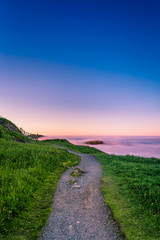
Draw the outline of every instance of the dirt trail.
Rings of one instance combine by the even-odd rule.
[[[49,217],[47,225],[44,229],[41,235],[40,240],[84,240],[120,240],[124,239],[121,234],[119,230],[118,225],[113,219],[112,214],[108,206],[104,202],[103,197],[101,193],[101,167],[99,163],[95,157],[90,155],[85,154],[81,154],[75,153],[81,157],[81,163],[77,166],[85,171],[85,172],[81,177],[77,178],[73,177],[70,175],[74,168],[70,169],[63,173],[54,197],[54,201],[52,207],[52,212]],[[68,184],[69,180],[78,181],[74,184]],[[69,151],[73,153],[75,152]]]

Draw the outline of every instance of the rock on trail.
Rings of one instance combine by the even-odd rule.
[[[51,213],[46,226],[43,231],[40,237],[40,240],[98,240],[120,240],[124,239],[120,232],[118,225],[113,219],[112,214],[108,206],[104,203],[104,199],[101,193],[101,167],[99,163],[95,157],[87,154],[80,154],[73,152],[81,157],[81,163],[77,167],[84,170],[84,172],[81,176],[76,178],[70,175],[74,168],[72,168],[63,173],[55,194]]]

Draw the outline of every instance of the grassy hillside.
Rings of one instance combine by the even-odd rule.
[[[29,139],[23,136],[19,131],[15,131],[8,129],[8,121],[7,126],[3,124],[0,124],[1,135],[0,140],[0,239],[7,240],[26,240],[37,239],[40,231],[46,222],[48,218],[54,193],[61,175],[67,168],[78,164],[80,160],[76,155],[68,153],[65,149],[59,149],[45,143],[41,143],[33,140],[31,144]],[[20,138],[23,139],[23,143],[18,142]]]
[[[95,155],[101,164],[103,172],[103,184],[102,191],[106,202],[111,208],[115,217],[120,224],[122,231],[128,240],[160,240],[160,159],[129,156],[121,156],[109,155],[89,146],[79,146],[71,144],[66,139],[58,140],[34,141],[24,136],[15,125],[6,119],[0,118],[0,240],[26,240],[37,239],[42,228],[45,224],[49,215],[52,201],[54,193],[61,175],[68,167],[78,164],[80,160],[76,155],[68,153],[65,149],[59,149],[53,146],[53,144],[63,146],[77,152]]]
[[[13,123],[7,119],[2,117],[0,117],[0,125],[5,128],[11,131],[12,132],[14,132],[21,133],[18,127]]]
[[[70,143],[66,140],[48,140],[44,142],[60,145],[66,147],[75,151],[85,153],[89,153],[95,155],[101,164],[103,172],[103,185],[102,189],[104,197],[106,202],[111,208],[113,212],[115,218],[119,221],[122,231],[126,236],[128,240],[160,240],[160,159],[150,158],[146,158],[131,156],[121,156],[109,155],[98,150],[94,148],[86,146],[77,146]]]
[[[0,120],[0,139],[12,140],[16,142],[31,142],[31,140],[27,137],[23,135],[17,126],[7,119],[1,117]]]

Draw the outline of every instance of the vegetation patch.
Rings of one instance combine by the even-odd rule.
[[[75,168],[71,173],[71,176],[74,177],[80,177],[84,172],[85,171],[79,168]]]
[[[54,139],[50,140],[45,140],[40,142],[44,144],[44,143],[48,144],[47,143],[58,145],[60,145],[64,147],[72,150],[79,153],[84,153],[93,155],[94,154],[99,153],[97,152],[101,153],[101,151],[93,147],[88,146],[76,145],[72,144],[68,141],[65,139]]]
[[[13,139],[15,142],[26,143],[25,139],[21,137],[14,137],[14,139]]]
[[[4,118],[0,118],[0,125],[9,130],[13,132],[19,133],[20,134],[21,133],[18,127],[10,121],[9,120]]]
[[[67,184],[70,185],[72,185],[76,183],[78,181],[74,180],[74,182],[71,178],[70,180],[68,180]]]

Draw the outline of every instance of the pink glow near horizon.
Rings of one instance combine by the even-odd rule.
[[[113,122],[112,117],[108,118],[109,117],[103,115],[95,116],[94,115],[81,117],[82,116],[74,116],[74,112],[69,114],[71,116],[66,116],[57,112],[53,117],[50,113],[49,116],[43,115],[43,112],[36,112],[32,109],[33,113],[31,113],[31,108],[29,111],[24,109],[24,111],[16,109],[16,117],[15,115],[13,107],[9,114],[1,114],[5,117],[9,119],[20,127],[24,128],[28,132],[39,133],[44,135],[53,136],[75,136],[79,135],[84,136],[103,135],[103,136],[107,135],[131,136],[160,136],[160,131],[157,130],[159,126],[159,122],[152,119],[145,121],[145,115],[139,122],[136,118],[127,119],[120,116],[116,117]],[[148,130],[148,126],[152,126],[149,128]],[[72,115],[74,117],[72,120]]]
[[[158,88],[149,84],[144,88],[143,80],[140,86],[139,80],[126,76],[108,74],[103,72],[83,71],[80,69],[52,66],[52,64],[33,63],[25,61],[16,60],[16,64],[11,60],[2,63],[3,68],[0,74],[0,96],[2,100],[0,102],[0,115],[7,118],[28,132],[30,132],[53,136],[100,135],[143,136],[160,136],[160,122],[159,99],[159,93]],[[134,86],[136,82],[138,87]]]

